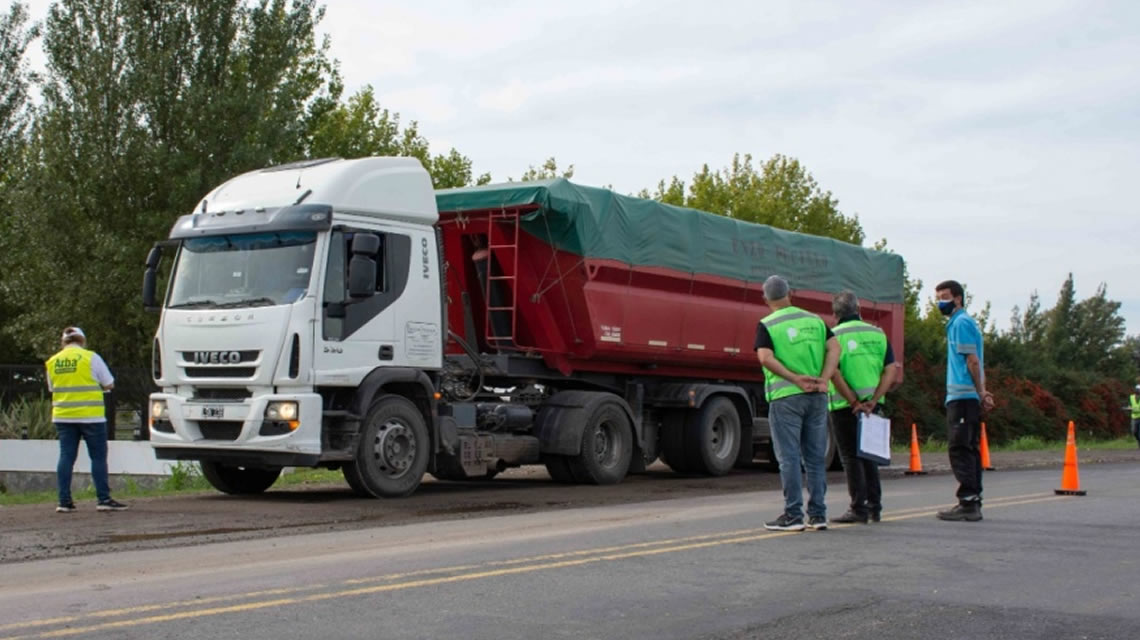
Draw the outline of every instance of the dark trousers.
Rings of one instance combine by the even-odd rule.
[[[982,467],[980,455],[980,405],[977,399],[952,400],[946,404],[948,428],[948,450],[951,467],[959,486],[956,495],[961,503],[981,500],[982,488]]]
[[[858,417],[849,407],[831,412],[831,422],[841,460],[845,471],[850,502],[850,511],[860,515],[882,512],[879,465],[873,461],[857,457]]]
[[[60,505],[72,503],[71,486],[73,468],[78,456],[79,441],[84,440],[90,458],[92,481],[96,489],[97,500],[102,503],[110,499],[109,480],[107,460],[108,453],[106,422],[90,423],[54,422],[59,435],[60,455],[57,466],[58,496]]]
[[[1133,436],[1137,439],[1138,445],[1140,445],[1140,419],[1133,419],[1131,422],[1131,432]]]

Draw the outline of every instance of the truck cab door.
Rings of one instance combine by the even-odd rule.
[[[368,231],[334,230],[329,237],[329,247],[324,279],[320,319],[316,330],[314,358],[318,384],[354,384],[375,367],[389,363],[394,357],[396,344],[395,319],[389,308],[402,295],[408,280],[411,240],[406,235]],[[379,235],[380,248],[373,259],[376,271],[375,291],[369,296],[354,300],[349,296],[348,279],[354,237],[364,233]]]

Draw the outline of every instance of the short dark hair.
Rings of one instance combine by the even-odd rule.
[[[953,297],[964,297],[964,290],[961,284],[954,280],[946,280],[935,286],[935,291],[948,290],[950,291]]]

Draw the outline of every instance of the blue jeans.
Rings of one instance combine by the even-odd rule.
[[[105,422],[95,423],[55,422],[55,426],[59,435],[60,453],[57,469],[59,504],[68,504],[72,502],[71,487],[73,467],[77,459],[80,437],[84,441],[91,461],[91,474],[99,503],[110,499],[107,458],[107,435]]]
[[[792,518],[803,517],[802,474],[806,470],[807,488],[809,493],[808,516],[826,517],[825,495],[826,491],[825,459],[828,440],[828,402],[826,393],[803,393],[773,401],[769,405],[769,419],[774,449],[779,465],[785,501],[785,513]]]

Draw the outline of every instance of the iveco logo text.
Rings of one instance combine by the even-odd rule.
[[[430,279],[429,243],[426,237],[425,237],[421,238],[422,258],[422,275],[423,279]]]
[[[236,364],[241,362],[241,354],[237,351],[196,351],[194,354],[194,362],[197,364]]]

